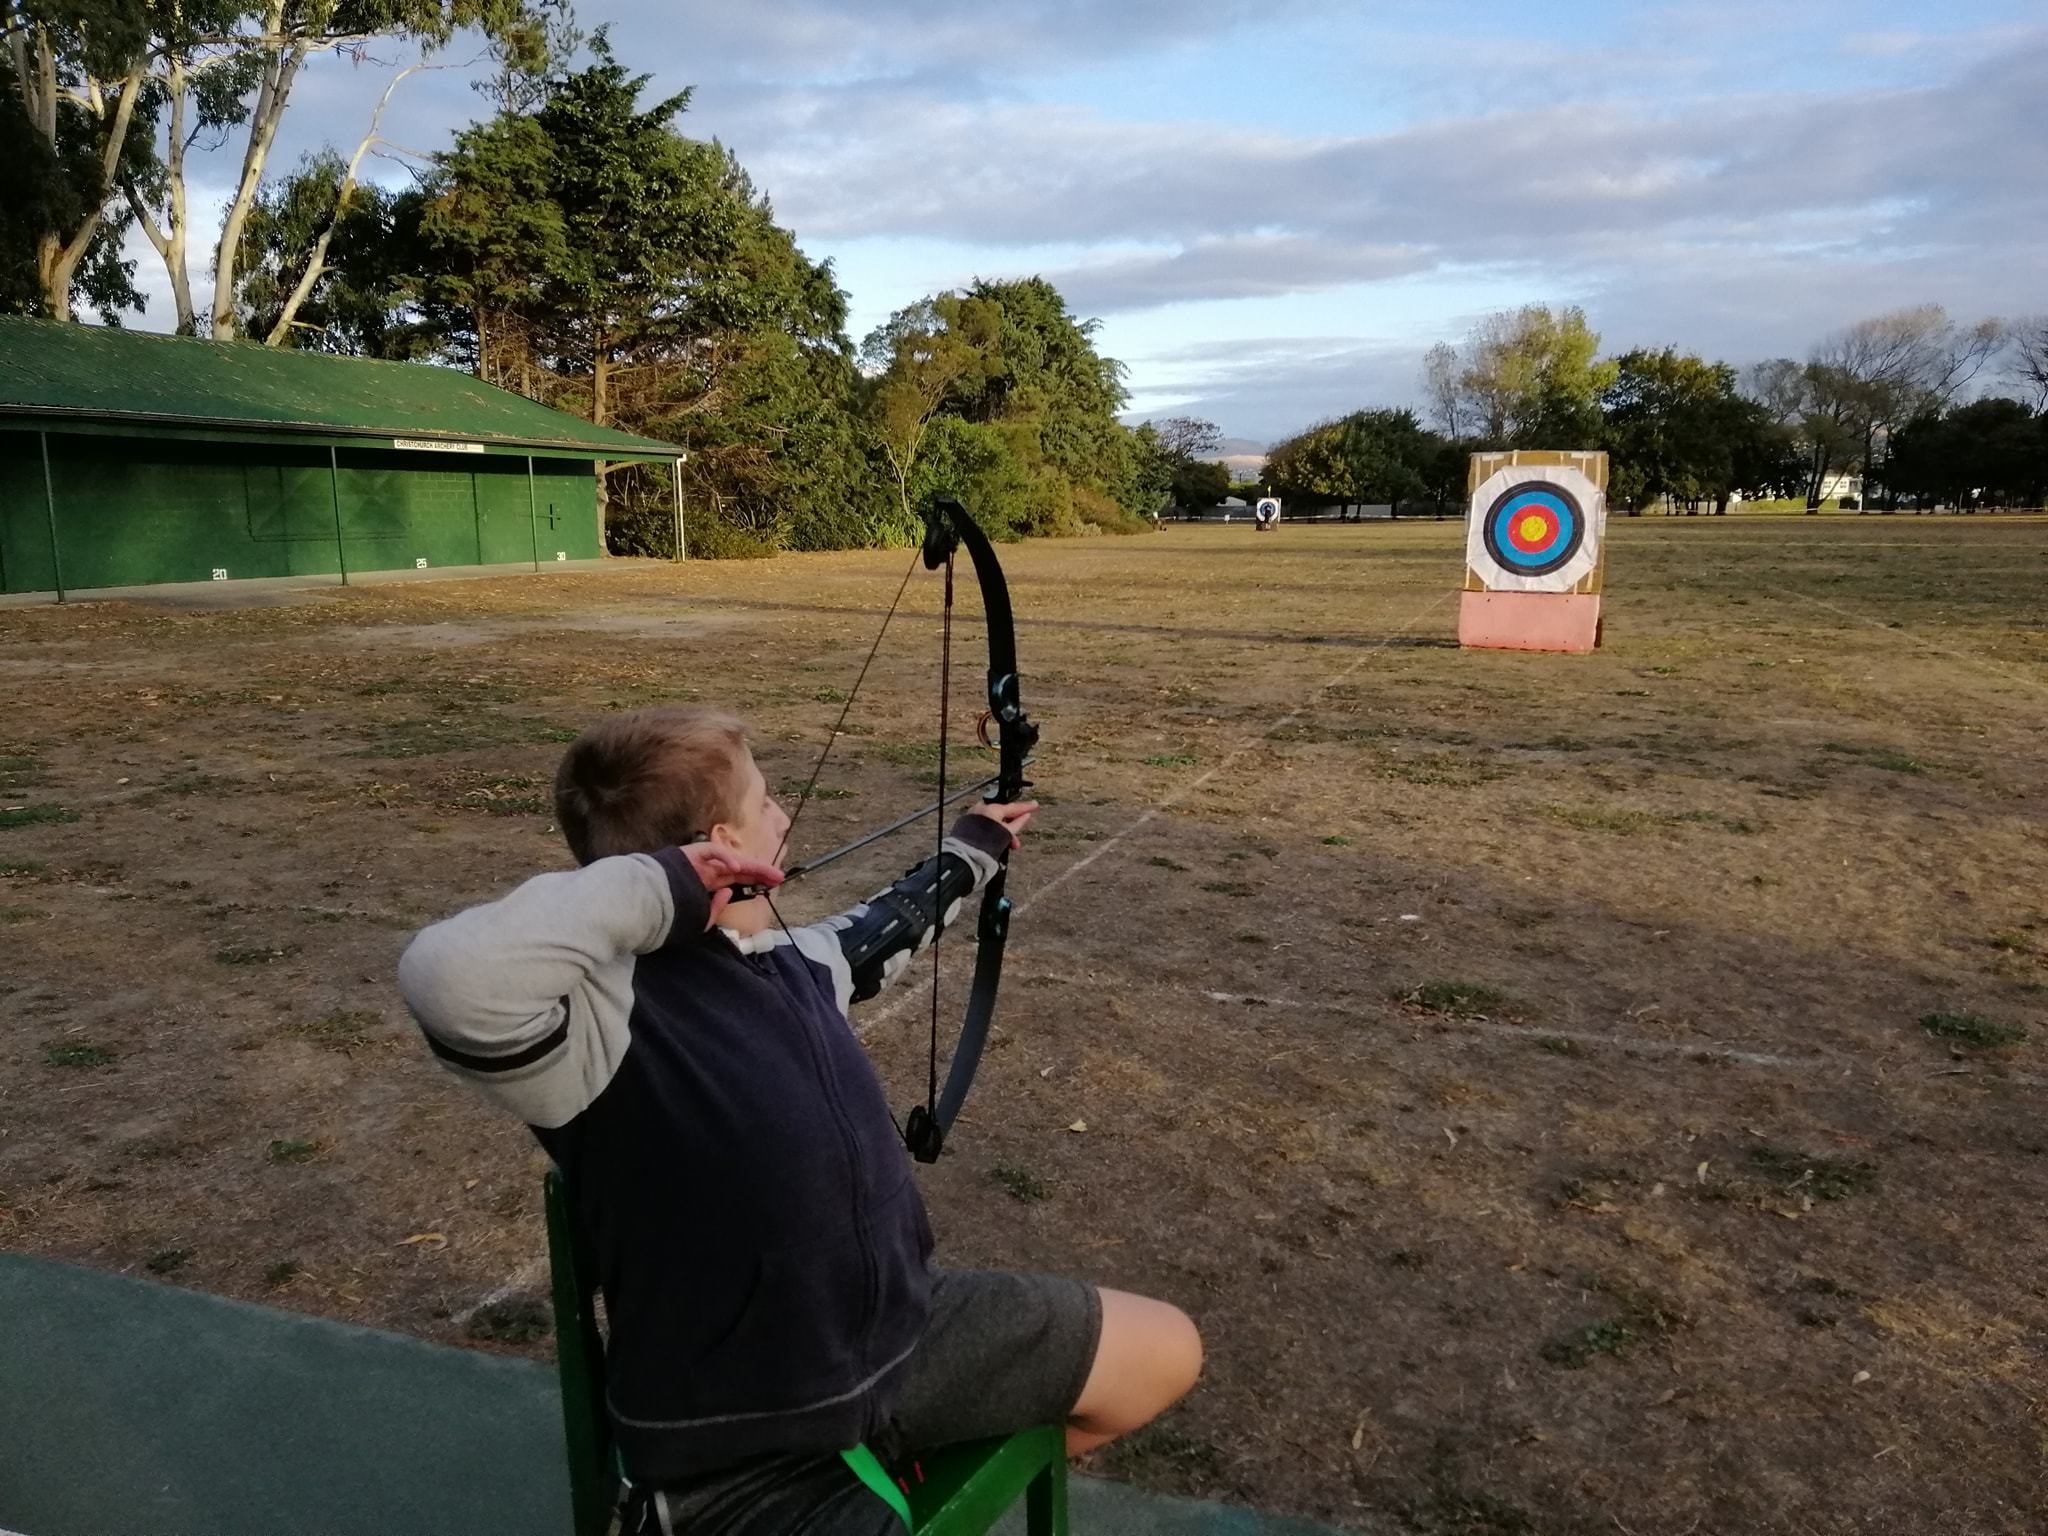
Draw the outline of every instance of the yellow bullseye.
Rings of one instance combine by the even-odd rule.
[[[1539,515],[1530,515],[1524,517],[1518,530],[1522,541],[1533,546],[1543,540],[1547,532],[1547,522]]]

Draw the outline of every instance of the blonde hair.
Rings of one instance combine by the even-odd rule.
[[[557,821],[579,865],[617,854],[652,851],[690,841],[737,814],[747,742],[744,726],[733,714],[701,705],[660,705],[608,717],[585,730],[566,751],[555,775],[554,798]]]

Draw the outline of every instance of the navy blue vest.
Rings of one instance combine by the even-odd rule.
[[[874,1069],[834,1002],[830,975],[788,943],[750,956],[717,931],[690,933],[637,961],[629,1049],[604,1092],[564,1127],[535,1131],[566,1177],[580,1230],[591,1248],[609,1322],[608,1397],[628,1475],[655,1486],[766,1452],[834,1451],[864,1441],[883,1423],[904,1363],[927,1322],[932,1238],[922,1201]]]

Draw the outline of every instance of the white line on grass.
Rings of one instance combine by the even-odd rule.
[[[1750,1050],[1713,1042],[1689,1043],[1588,1031],[1511,1024],[1491,1019],[1433,1015],[1415,1022],[1474,1033],[1539,1041],[1558,1040],[1640,1054],[1689,1059],[1706,1058],[1735,1065],[1798,1071],[1849,1071],[1877,1064],[1852,1056],[1787,1056]],[[1218,1005],[1317,1012],[1372,1022],[1379,1017],[1365,1009],[1337,1003],[1182,987],[1175,988],[1147,982],[1151,991],[1198,997]],[[1042,972],[1022,979],[1084,988],[1098,986],[1101,979]],[[2002,1072],[1999,1080],[2026,1086],[2043,1086],[2048,1080],[2030,1073]],[[1924,1076],[1977,1075],[1975,1069],[1967,1066],[1931,1069]]]
[[[1052,891],[1126,842],[1145,826],[1230,768],[1235,762],[1299,719],[1321,696],[1345,680],[1394,641],[1412,633],[1419,624],[1454,595],[1448,591],[1438,595],[1392,633],[1360,651],[1350,662],[1313,690],[1305,701],[1284,717],[1247,736],[1221,760],[1152,805],[1111,838],[1099,844],[1014,905],[1013,918],[1022,916]],[[921,989],[903,994],[854,1027],[858,1038],[866,1040],[915,1001],[928,1000],[928,991]]]
[[[2032,688],[2048,693],[2048,683],[2010,670],[2006,665],[1947,645],[1914,631],[1893,629],[1890,625],[1817,597],[1785,588],[1765,589],[1800,602],[1815,605],[1882,632],[1943,653],[1971,665]]]
[[[1433,1015],[1413,1022],[1486,1035],[1540,1041],[1552,1039],[1649,1055],[1696,1059],[1704,1057],[1736,1065],[1800,1071],[1850,1071],[1873,1063],[1851,1056],[1788,1056],[1751,1050],[1714,1042],[1689,1043],[1599,1032],[1512,1024],[1494,1019]],[[1153,993],[1170,992],[1226,1006],[1317,1012],[1369,1021],[1381,1018],[1366,1009],[1339,1003],[1145,983]],[[1102,979],[1041,972],[1022,979],[1083,988],[1097,987]],[[2047,1081],[2033,1074],[2006,1072],[2001,1080],[2036,1087]],[[1970,1068],[1938,1068],[1927,1075],[1975,1075]]]
[[[1749,1050],[1714,1042],[1687,1043],[1599,1032],[1513,1024],[1493,1019],[1431,1015],[1426,1019],[1404,1019],[1408,1024],[1417,1022],[1481,1034],[1529,1040],[1564,1040],[1579,1044],[1670,1057],[1707,1057],[1747,1066],[1799,1070],[1820,1070],[1853,1065],[1844,1059],[1815,1056],[1795,1057]],[[1146,981],[1148,991],[1198,998],[1222,1006],[1304,1011],[1377,1022],[1385,1017],[1349,1004],[1167,985]],[[1101,979],[1042,972],[1020,979],[1083,988],[1098,986]]]
[[[1537,1040],[1559,1040],[1656,1055],[1696,1058],[1704,1056],[1748,1066],[1816,1070],[1840,1064],[1823,1057],[1790,1057],[1746,1050],[1716,1043],[1687,1043],[1593,1032],[1512,1024],[1486,1018],[1433,1015],[1423,1022],[1483,1034]],[[1330,1003],[1203,990],[1199,995],[1215,1003],[1323,1012],[1343,1017],[1372,1018],[1366,1010]]]

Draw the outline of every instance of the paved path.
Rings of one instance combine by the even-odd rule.
[[[564,1536],[570,1524],[553,1370],[544,1364],[465,1350],[25,1256],[0,1253],[0,1536],[110,1536],[124,1532],[257,1536],[303,1530],[329,1536],[528,1536]],[[1332,1536],[1324,1528],[1220,1505],[1154,1497],[1099,1479],[1075,1479],[1071,1499],[1075,1536]]]

